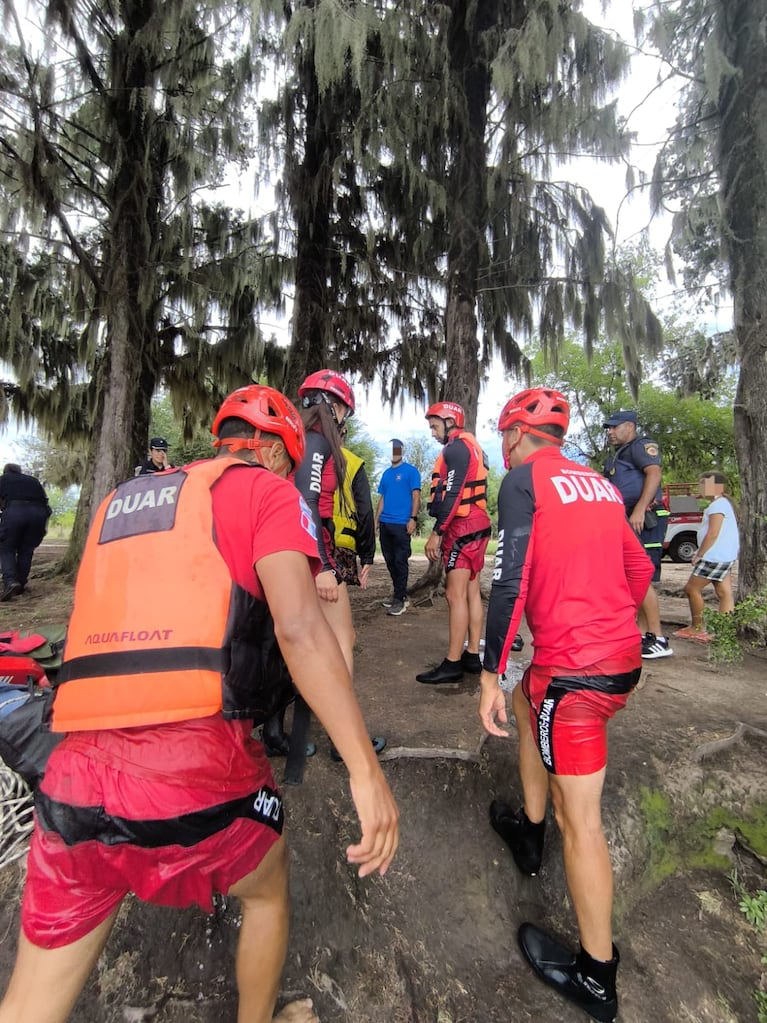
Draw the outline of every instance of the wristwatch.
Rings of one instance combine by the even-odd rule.
[[[416,516],[411,516],[410,519],[417,522],[418,521],[418,517]]]

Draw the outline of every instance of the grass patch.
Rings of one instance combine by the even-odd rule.
[[[648,854],[645,881],[652,888],[683,868],[728,870],[731,866],[730,858],[716,849],[715,845],[719,832],[739,833],[751,849],[760,856],[767,856],[767,804],[756,804],[747,817],[722,806],[713,807],[706,815],[675,815],[668,797],[660,790],[643,787],[640,791],[640,807],[644,821],[644,831],[648,846]]]

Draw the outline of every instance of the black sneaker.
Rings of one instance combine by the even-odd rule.
[[[482,665],[479,653],[471,653],[467,650],[463,650],[461,657],[461,665],[464,673],[478,675],[482,673]]]
[[[673,656],[673,651],[670,646],[668,639],[648,632],[642,637],[642,649],[641,656],[645,659],[657,659]]]
[[[517,635],[514,640],[511,647],[511,651],[518,652],[522,650],[524,646],[524,640],[521,635]]]
[[[518,939],[523,955],[540,979],[601,1023],[612,1023],[617,1015],[618,1003],[616,988],[617,969],[620,957],[617,948],[613,944],[613,958],[608,961],[595,960],[582,949],[576,954],[532,924],[526,923],[519,928]]]
[[[0,597],[0,602],[5,602],[19,595],[23,592],[23,587],[17,582],[10,582],[4,589]]]
[[[390,605],[387,612],[388,615],[398,616],[403,614],[409,605],[409,601],[394,599]]]
[[[515,813],[509,805],[500,800],[493,800],[490,806],[490,821],[493,828],[508,845],[518,869],[524,874],[531,877],[536,876],[540,869],[543,853],[545,833],[545,819],[538,823],[531,823],[522,807]]]
[[[395,601],[394,595],[393,595],[381,601],[383,608],[391,608]]]
[[[460,661],[451,661],[445,658],[442,663],[433,669],[429,671],[421,673],[416,676],[416,681],[426,684],[438,684],[459,682],[463,680],[463,669]]]

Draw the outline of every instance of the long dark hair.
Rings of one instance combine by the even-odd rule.
[[[343,484],[346,472],[346,460],[342,450],[342,444],[338,425],[328,404],[324,401],[299,410],[306,432],[317,428],[329,444],[334,465],[340,502],[345,511],[349,511],[345,504]]]

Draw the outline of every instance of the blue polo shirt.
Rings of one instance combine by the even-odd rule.
[[[403,461],[396,466],[391,466],[383,473],[378,488],[378,493],[383,496],[384,502],[383,510],[379,522],[393,524],[407,524],[411,516],[412,508],[412,491],[420,491],[421,485],[420,473],[415,466]]]

